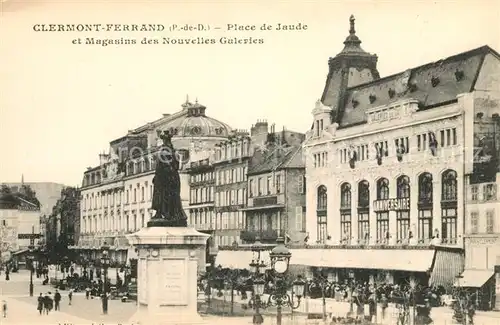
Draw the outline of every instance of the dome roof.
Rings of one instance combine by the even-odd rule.
[[[182,106],[185,113],[180,117],[165,124],[162,129],[167,130],[176,137],[220,137],[224,138],[228,137],[231,132],[231,127],[224,123],[215,119],[205,115],[206,107],[200,104],[196,101],[194,104],[187,101]]]

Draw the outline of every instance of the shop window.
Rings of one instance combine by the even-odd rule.
[[[457,199],[457,173],[453,170],[446,170],[442,175],[442,196],[441,205],[442,229],[441,231],[443,243],[455,244],[457,240],[457,206],[458,208]]]
[[[369,183],[366,181],[361,181],[358,185],[358,243],[365,244],[369,242],[370,230],[369,217],[370,195]]]
[[[410,210],[408,209],[396,211],[396,232],[397,242],[400,243],[409,238],[410,216]],[[397,180],[397,199],[410,199],[410,182],[408,176],[402,175]]]
[[[431,239],[433,234],[432,232],[433,226],[432,222],[433,216],[433,181],[431,173],[422,173],[418,179],[418,237],[419,243],[424,243]]]
[[[324,185],[320,185],[317,190],[317,238],[319,243],[324,243],[328,235],[327,232],[327,189]]]
[[[349,244],[352,236],[351,223],[351,186],[347,183],[343,183],[341,186],[341,205],[340,212],[341,218],[340,222],[341,228],[341,242],[345,244]]]

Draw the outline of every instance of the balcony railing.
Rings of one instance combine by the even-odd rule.
[[[495,201],[499,200],[498,195],[498,189],[496,183],[484,183],[478,184],[469,185],[468,189],[469,193],[468,197],[469,201],[476,202],[486,202]]]
[[[259,237],[260,241],[263,243],[271,243],[275,242],[278,237],[284,237],[286,231],[282,230],[243,230],[240,234],[240,238],[243,242],[247,243],[251,243],[255,242],[256,238]]]

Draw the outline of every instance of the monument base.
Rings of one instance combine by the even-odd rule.
[[[198,291],[197,280],[199,255],[205,253],[206,242],[209,235],[198,232],[194,228],[180,227],[151,227],[142,228],[139,232],[126,236],[138,251],[138,292],[137,311],[130,319],[131,324],[150,325],[170,325],[207,324],[197,312],[197,301]]]

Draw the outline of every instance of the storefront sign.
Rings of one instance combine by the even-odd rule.
[[[377,200],[373,202],[373,209],[376,211],[386,211],[405,210],[409,210],[410,208],[410,198],[394,198],[396,199]]]

